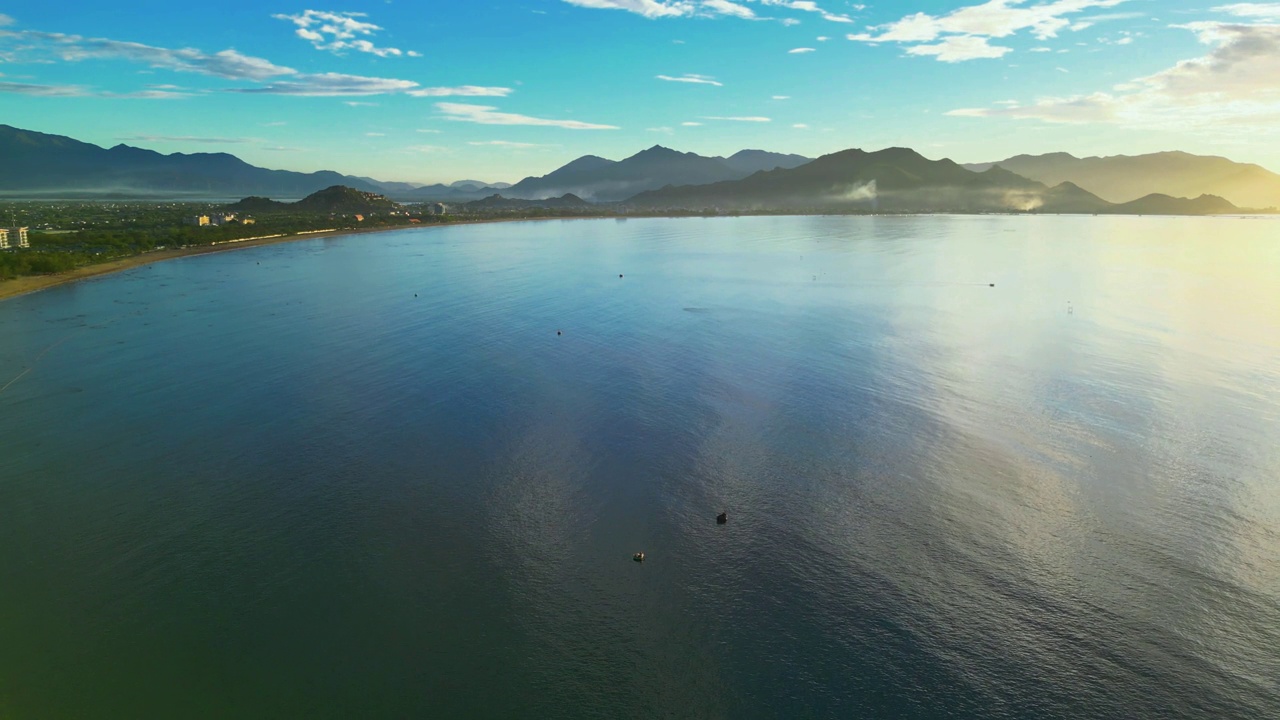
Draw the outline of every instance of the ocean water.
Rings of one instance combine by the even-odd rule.
[[[312,240],[161,263],[0,303],[0,719],[31,718],[1280,718],[1280,223],[1275,220],[1058,217],[814,217],[560,221],[448,227]]]

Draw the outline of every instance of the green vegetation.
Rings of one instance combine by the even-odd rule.
[[[228,241],[333,229],[369,229],[438,222],[446,219],[438,216],[418,216],[409,209],[381,207],[382,212],[357,219],[354,214],[299,210],[271,213],[255,217],[252,225],[237,221],[218,226],[199,226],[184,224],[186,218],[223,212],[224,206],[202,203],[65,203],[20,202],[0,205],[0,226],[30,226],[30,248],[0,251],[0,280],[29,275],[63,272],[82,266],[115,260],[161,249],[206,246]]]

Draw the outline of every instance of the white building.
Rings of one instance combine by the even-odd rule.
[[[24,248],[30,247],[27,227],[15,227],[11,228],[0,228],[0,249],[10,249],[11,247]]]

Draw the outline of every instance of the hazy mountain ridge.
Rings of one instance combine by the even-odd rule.
[[[808,162],[809,158],[755,150],[743,150],[727,158],[701,156],[691,152],[682,152],[656,145],[620,161],[614,161],[591,155],[583,156],[544,176],[526,178],[504,191],[505,196],[527,199],[540,199],[571,193],[596,202],[621,201],[643,191],[660,188],[670,184],[696,185],[743,178],[761,169],[772,169],[779,166],[792,167]]]
[[[52,135],[0,125],[0,157],[4,158],[5,172],[0,174],[0,190],[27,193],[46,191],[97,193],[193,194],[207,196],[266,195],[301,197],[333,185],[344,185],[367,191],[379,191],[378,187],[360,179],[329,171],[306,173],[259,168],[226,153],[162,154],[154,151],[121,144],[108,149],[62,136]]]
[[[1170,214],[1198,215],[1237,212],[1238,208],[1219,197],[1203,196],[1192,200],[1152,195],[1124,205],[1110,203],[1074,183],[1064,182],[1051,187],[995,165],[980,171],[970,170],[950,160],[930,160],[907,148],[892,148],[874,152],[853,149],[827,155],[796,168],[759,172],[744,179],[696,186],[672,186],[639,194],[626,202],[631,205],[651,209],[823,212],[1012,212]]]
[[[1019,155],[999,162],[965,165],[970,170],[980,170],[997,165],[1030,179],[1052,185],[1069,181],[1111,202],[1126,203],[1154,194],[1191,198],[1206,194],[1220,196],[1240,207],[1263,209],[1280,206],[1280,176],[1254,164],[1240,163],[1219,156],[1203,156],[1176,151],[1133,156],[1126,155],[1079,158],[1064,152],[1041,155]]]

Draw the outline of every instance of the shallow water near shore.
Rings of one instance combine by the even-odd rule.
[[[765,217],[538,222],[432,228],[294,242],[155,264],[0,302],[0,718],[457,717],[1280,718],[1280,223],[1269,219],[1034,217]]]

